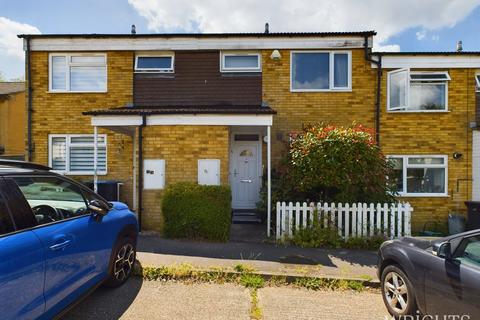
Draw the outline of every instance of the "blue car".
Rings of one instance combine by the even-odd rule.
[[[83,185],[65,177],[49,171],[47,167],[30,163],[0,160],[0,319],[50,319],[62,315],[77,302],[100,285],[115,287],[122,285],[131,275],[135,261],[138,226],[137,218],[124,203],[116,202],[108,202]]]

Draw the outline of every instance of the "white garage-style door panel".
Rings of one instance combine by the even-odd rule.
[[[198,184],[203,185],[220,185],[220,159],[198,159]]]
[[[144,189],[150,190],[161,189],[165,188],[165,160],[161,159],[145,159],[144,162],[143,176],[144,178],[143,185],[144,183]]]
[[[473,131],[472,148],[472,175],[473,179],[472,188],[472,201],[480,201],[480,131]]]

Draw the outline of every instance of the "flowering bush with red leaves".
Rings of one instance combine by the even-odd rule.
[[[348,127],[340,127],[329,125],[314,125],[306,127],[300,132],[290,134],[288,165],[288,173],[291,177],[290,181],[294,181],[294,185],[286,188],[292,189],[292,193],[299,194],[311,201],[360,202],[377,202],[394,201],[393,188],[388,182],[387,177],[392,168],[388,160],[384,156],[375,142],[373,130],[354,124]]]

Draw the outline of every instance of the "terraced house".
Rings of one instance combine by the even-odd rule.
[[[476,128],[480,63],[480,52],[416,53],[372,53],[373,31],[359,32],[271,33],[267,28],[264,33],[203,34],[21,35],[25,42],[28,85],[28,134],[27,149],[30,160],[50,165],[54,170],[85,180],[116,180],[121,182],[120,199],[130,205],[140,215],[143,229],[162,229],[161,198],[164,186],[177,181],[197,181],[202,184],[229,184],[232,189],[232,207],[238,210],[255,208],[264,175],[270,182],[270,172],[280,162],[290,132],[310,123],[322,122],[348,126],[353,122],[375,129],[376,139],[385,154],[394,159],[397,185],[401,197],[414,206],[413,229],[419,231],[428,220],[444,221],[450,212],[464,212],[464,200],[480,199],[480,140]]]

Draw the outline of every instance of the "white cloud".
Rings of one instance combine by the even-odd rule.
[[[17,22],[4,17],[0,17],[0,30],[3,30],[0,33],[0,55],[4,55],[16,57],[20,59],[24,57],[23,51],[22,40],[17,37],[17,34],[36,34],[40,33],[39,29],[35,27],[30,25]]]
[[[417,40],[421,41],[421,40],[425,39],[427,35],[427,31],[423,29],[423,30],[416,32],[416,36]]]
[[[17,34],[36,34],[40,33],[39,29],[31,25],[17,22],[4,17],[0,17],[0,72],[2,72],[7,79],[23,77],[24,63],[24,57],[23,44],[22,39],[17,38]]]
[[[392,44],[384,45],[374,44],[373,49],[373,51],[382,52],[400,52],[400,45],[396,44]]]
[[[175,0],[128,0],[129,4],[142,16],[147,20],[149,29],[155,32],[169,32],[181,30],[188,32],[261,32],[265,22],[270,22],[270,31],[354,31],[375,29],[378,33],[376,40],[377,45],[384,43],[392,36],[410,28],[417,27],[430,30],[453,26],[464,18],[476,7],[480,4],[480,0],[405,0],[401,1],[367,0],[362,1],[354,0],[261,0]]]

